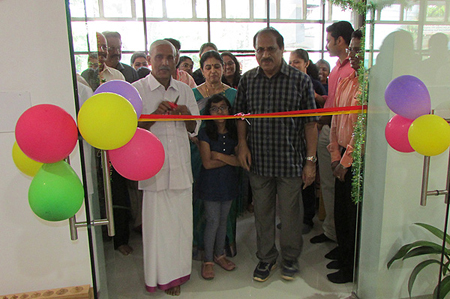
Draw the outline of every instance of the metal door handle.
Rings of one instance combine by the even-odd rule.
[[[449,154],[449,159],[448,163],[447,180],[446,189],[442,190],[434,190],[428,191],[428,187],[429,171],[430,157],[425,155],[424,160],[423,172],[422,185],[421,194],[420,205],[422,206],[426,206],[427,198],[429,196],[434,196],[445,195],[445,204],[449,203],[448,202],[449,193],[450,187],[450,151]]]
[[[103,177],[104,189],[105,202],[106,214],[106,219],[91,220],[89,224],[87,221],[81,222],[77,222],[75,215],[69,219],[69,224],[70,230],[71,240],[77,240],[78,238],[77,228],[82,227],[92,226],[107,225],[108,231],[108,235],[112,237],[115,235],[115,231],[113,213],[113,209],[111,187],[110,169],[107,155],[107,151],[101,150],[101,161]]]

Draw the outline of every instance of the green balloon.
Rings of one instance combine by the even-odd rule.
[[[70,165],[64,161],[60,161],[55,163],[43,164],[33,179],[30,185],[28,195],[29,204],[33,212],[39,217],[48,221],[59,221],[67,219],[75,215],[82,205],[84,197],[84,191],[82,183]]]

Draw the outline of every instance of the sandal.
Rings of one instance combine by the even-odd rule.
[[[215,275],[213,267],[214,267],[214,263],[212,262],[203,262],[202,264],[202,268],[201,273],[202,277],[207,280],[211,280],[213,279]]]
[[[133,248],[131,247],[127,244],[122,244],[124,245],[121,245],[116,249],[125,256],[126,256],[132,253],[133,252]]]
[[[214,262],[224,269],[224,270],[229,271],[234,270],[236,266],[233,262],[227,259],[225,254],[218,257],[216,256],[214,256]]]

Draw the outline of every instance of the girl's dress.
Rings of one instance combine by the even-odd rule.
[[[198,250],[203,250],[204,246],[203,242],[203,238],[205,223],[203,204],[201,200],[199,200],[198,189],[198,180],[202,164],[199,150],[196,144],[191,141],[191,164],[194,182],[193,193],[194,191],[193,200],[193,226],[193,245],[194,247],[193,258],[197,260],[201,260],[201,256],[198,256]],[[227,229],[227,241],[226,248],[228,256],[234,256],[236,252],[235,238],[236,234],[236,221],[238,216],[242,211],[242,204],[239,202],[239,198],[233,201],[228,218]],[[193,92],[199,108],[200,114],[204,116],[204,108],[209,97],[205,98],[203,96],[195,87]],[[237,93],[237,90],[233,88],[229,88],[224,91],[224,95],[229,101],[232,107],[234,104]],[[242,188],[242,184],[237,184],[240,194],[243,194]],[[240,176],[242,176],[242,171],[239,172]]]
[[[197,201],[202,201],[204,210],[209,205],[208,213],[204,213],[210,218],[207,228],[203,227],[202,232],[205,240],[202,239],[205,249],[205,261],[212,262],[213,252],[217,257],[223,254],[226,237],[226,230],[229,226],[225,227],[227,220],[229,213],[231,204],[236,201],[239,193],[238,188],[238,167],[227,165],[221,167],[210,169],[205,169],[202,165],[197,184],[198,192],[198,196]],[[201,129],[198,137],[200,141],[207,142],[210,146],[210,150],[228,155],[234,154],[234,149],[237,144],[236,140],[230,138],[228,133],[224,134],[218,134],[217,140],[211,140],[206,133],[205,129]],[[213,207],[205,202],[220,202],[221,207],[214,204]],[[214,222],[217,221],[217,230],[214,229]]]
[[[202,165],[201,168],[200,175],[198,181],[198,195],[201,200],[218,201],[223,201],[234,200],[238,194],[238,189],[236,188],[238,181],[237,167],[229,165],[226,165],[221,167],[210,169],[205,169]],[[237,141],[230,138],[228,133],[222,134],[218,134],[218,140],[211,140],[204,129],[201,129],[198,136],[199,140],[207,142],[210,146],[210,150],[228,155],[234,154],[234,149],[237,145]]]

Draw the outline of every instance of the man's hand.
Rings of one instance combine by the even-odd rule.
[[[162,101],[159,105],[157,109],[151,114],[154,114],[163,115],[168,113],[171,109],[171,106],[168,101]],[[140,121],[142,122],[138,122],[138,126],[141,128],[148,130],[149,130],[151,126],[155,124],[155,122],[154,121],[148,122],[150,121],[144,122]]]
[[[153,114],[164,115],[168,113],[172,109],[169,101],[162,101],[159,105],[157,109],[153,112]]]
[[[333,175],[338,179],[340,180],[338,181],[344,182],[345,180],[345,176],[348,170],[347,168],[343,168],[339,161],[336,161],[332,163],[332,165]]]
[[[334,171],[338,164],[340,164],[340,162],[339,161],[335,161],[331,163],[331,168],[333,172],[334,172]]]
[[[171,106],[170,114],[173,115],[191,115],[191,113],[187,106],[185,105],[176,105],[175,107],[173,103],[170,104],[173,104],[169,106]],[[194,120],[184,120],[185,123],[187,131],[191,133],[194,132],[197,124],[198,123]]]
[[[250,171],[251,161],[251,154],[249,149],[246,143],[239,143],[237,147],[238,151],[238,159],[242,167],[248,171]]]
[[[191,115],[191,114],[189,110],[186,105],[178,105],[174,108],[172,108],[171,113],[173,115]]]
[[[190,141],[194,143],[198,148],[200,144],[200,142],[197,136],[193,137],[189,137]]]
[[[306,188],[314,182],[316,177],[316,164],[311,162],[312,161],[307,161],[304,167],[303,166],[302,176],[303,184],[304,182],[303,189],[305,189]]]

